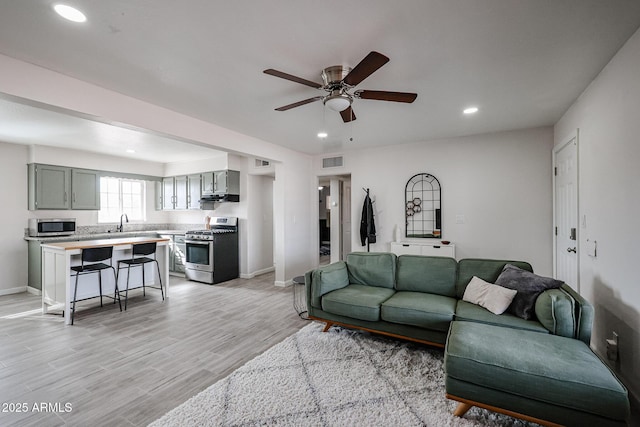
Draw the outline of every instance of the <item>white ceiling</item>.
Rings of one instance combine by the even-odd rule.
[[[387,0],[317,1],[304,0],[234,1],[193,0],[180,2],[172,0],[68,0],[86,14],[89,22],[74,25],[57,17],[52,10],[53,0],[7,1],[0,4],[0,53],[66,74],[261,139],[307,153],[318,153],[531,127],[553,125],[640,25],[640,1],[618,0],[404,0],[393,2]],[[353,107],[358,120],[344,125],[336,112],[324,111],[319,101],[280,113],[273,108],[322,94],[309,87],[264,74],[263,69],[272,68],[320,83],[319,71],[330,65],[354,66],[372,49],[387,55],[392,60],[356,87],[360,89],[417,92],[419,98],[412,104],[355,99]],[[0,101],[0,114],[18,114],[23,128],[0,133],[0,139],[17,143],[69,144],[81,135],[84,148],[88,139],[98,147],[124,149],[140,137],[131,132],[106,130],[105,125],[83,124],[81,119],[65,121],[61,114],[38,113],[33,107],[17,108]],[[461,111],[472,104],[481,108],[475,116],[464,116]],[[321,142],[315,135],[322,128],[328,129],[331,137]],[[55,128],[59,119],[64,129]],[[175,153],[186,151],[182,145]]]
[[[20,102],[10,97],[0,97],[0,141],[29,145],[46,145],[88,151],[113,156],[134,158],[157,163],[184,162],[217,157],[224,153],[207,147],[162,136],[147,131],[110,123],[105,123],[72,113],[44,106]]]

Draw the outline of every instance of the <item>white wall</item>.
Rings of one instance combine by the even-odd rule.
[[[639,258],[638,239],[640,235],[640,121],[638,115],[640,108],[640,30],[630,39],[555,126],[555,143],[558,144],[575,129],[579,129],[579,211],[581,218],[586,217],[586,226],[581,229],[579,247],[581,292],[595,306],[595,318],[592,345],[600,355],[606,355],[605,339],[615,330],[619,335],[619,362],[611,365],[637,399],[640,395],[640,277],[636,268]],[[588,257],[585,250],[586,239],[597,241],[597,258]]]
[[[317,232],[318,228],[317,187],[317,179],[311,179],[312,163],[312,158],[308,157],[295,162],[275,164],[276,176],[274,183],[274,243],[276,258],[276,285],[283,286],[290,283],[293,278],[304,273],[318,264],[318,247]]]
[[[359,235],[359,226],[365,192],[361,188],[369,188],[373,203],[378,242],[371,245],[371,251],[389,251],[394,227],[400,226],[404,237],[405,224],[404,195],[406,182],[415,174],[425,172],[436,176],[442,187],[442,239],[451,240],[456,246],[457,259],[473,257],[521,260],[529,261],[539,274],[552,275],[552,230],[551,163],[553,136],[551,127],[447,139],[344,153],[344,167],[323,171],[332,174],[350,173],[352,185],[352,251],[364,251]],[[334,155],[324,155],[315,157],[316,172],[320,173],[321,158]],[[456,223],[456,215],[464,215],[464,224]],[[418,241],[422,239],[404,239]]]
[[[273,186],[274,182],[273,177],[265,175],[248,175],[247,180],[248,208],[246,226],[242,232],[251,236],[251,243],[247,250],[247,264],[246,277],[252,277],[262,272],[273,270],[274,264],[274,250],[273,230],[274,226],[273,209]]]
[[[0,229],[0,268],[3,274],[0,283],[0,295],[26,290],[27,282],[27,243],[24,239],[24,231],[27,226],[28,211],[27,206],[27,173],[28,147],[0,142],[0,174],[2,207],[0,211],[0,221],[2,225]]]

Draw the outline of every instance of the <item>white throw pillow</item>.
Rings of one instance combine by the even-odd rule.
[[[467,286],[463,296],[463,300],[480,306],[498,315],[502,314],[509,306],[518,291],[489,283],[475,276],[474,276]]]

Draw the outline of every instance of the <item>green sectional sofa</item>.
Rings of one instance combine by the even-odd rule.
[[[599,425],[624,426],[629,415],[629,403],[626,389],[600,359],[589,348],[594,307],[566,284],[556,289],[547,289],[535,299],[534,318],[527,320],[508,313],[497,315],[480,306],[462,300],[468,284],[474,276],[493,284],[508,263],[531,273],[531,264],[520,261],[477,259],[465,259],[458,261],[452,258],[405,255],[399,256],[389,253],[350,253],[345,262],[338,262],[312,270],[305,275],[309,318],[326,323],[325,332],[333,325],[355,328],[444,348],[447,397],[460,402],[454,415],[463,416],[470,407],[477,406],[547,425]]]

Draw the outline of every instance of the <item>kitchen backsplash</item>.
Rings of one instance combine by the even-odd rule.
[[[184,230],[184,231],[203,228],[202,224],[182,224],[160,223],[151,224],[147,223],[123,223],[123,231],[127,232],[138,231],[176,230]],[[78,226],[76,229],[76,234],[96,234],[105,233],[110,231],[113,232],[116,230],[116,226],[112,224],[107,225]]]
[[[194,224],[170,223],[123,223],[123,232],[150,231],[183,231],[203,229],[204,227],[202,223]],[[77,226],[75,235],[82,235],[101,234],[111,232],[116,232],[116,225],[111,224],[107,225]],[[24,234],[26,238],[29,235],[28,228],[24,228]]]

